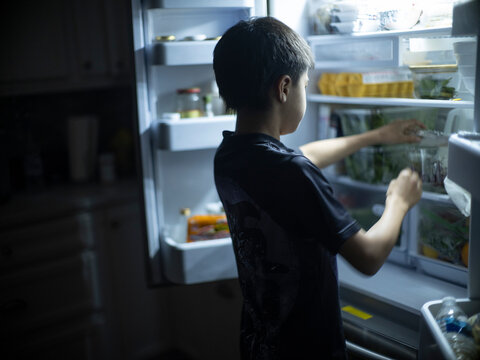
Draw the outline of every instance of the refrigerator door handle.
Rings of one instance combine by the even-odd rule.
[[[367,359],[382,360],[393,360],[392,358],[381,355],[365,348],[348,341],[346,341],[346,347],[348,351],[355,355],[361,356]]]

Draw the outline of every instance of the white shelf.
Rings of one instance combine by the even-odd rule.
[[[319,70],[340,69],[344,69],[349,70],[353,68],[386,68],[402,66],[401,53],[402,43],[402,39],[421,37],[451,36],[451,27],[445,28],[438,28],[398,31],[387,31],[367,33],[359,33],[332,35],[311,36],[307,38],[313,52],[315,60],[315,69]]]
[[[415,99],[409,98],[386,98],[364,97],[346,97],[326,95],[316,94],[308,94],[307,97],[308,101],[317,103],[353,105],[386,106],[412,106],[419,107],[442,108],[458,108],[469,109],[473,108],[474,101],[438,100]]]
[[[399,37],[412,38],[419,37],[440,36],[451,35],[452,29],[451,27],[435,27],[437,28],[414,29],[394,31],[365,32],[363,33],[361,32],[349,34],[321,35],[316,35],[307,37],[308,42],[317,42],[328,41],[331,39],[355,40],[363,38],[370,39],[368,40],[379,38],[377,39],[392,37]]]
[[[220,143],[222,139],[222,134],[223,130],[234,130],[236,117],[233,115],[222,115],[224,116],[206,117],[164,121],[157,123],[157,131],[158,147],[163,150],[175,151],[194,150],[216,148]]]
[[[233,247],[231,239],[229,238],[201,241],[189,243],[179,243],[168,237],[162,239],[162,258],[165,265],[165,269],[167,278],[174,283],[189,284],[204,282],[214,279],[219,280],[230,279],[238,277]]]
[[[176,65],[192,65],[213,64],[213,51],[218,41],[214,40],[206,40],[204,41],[178,41],[153,43],[150,48],[151,60],[152,65],[167,65],[171,66]]]
[[[148,9],[174,9],[197,8],[250,8],[254,7],[254,0],[188,0],[147,0],[145,3],[145,7]]]

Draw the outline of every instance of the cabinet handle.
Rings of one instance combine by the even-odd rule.
[[[21,299],[12,299],[0,305],[0,308],[2,313],[6,313],[19,312],[25,310],[27,307],[27,302]]]
[[[9,245],[4,245],[6,246],[2,246],[0,252],[3,258],[11,258],[13,254],[13,250],[11,246]]]

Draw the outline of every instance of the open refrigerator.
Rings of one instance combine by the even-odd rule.
[[[411,65],[426,62],[441,67],[455,61],[454,42],[476,41],[476,33],[465,32],[452,35],[452,18],[424,26],[366,32],[367,28],[344,33],[337,7],[336,19],[328,25],[334,34],[315,34],[312,25],[313,6],[327,4],[328,11],[347,1],[227,0],[132,0],[132,12],[137,90],[139,154],[141,158],[147,261],[151,285],[189,284],[235,278],[237,274],[231,239],[227,237],[201,241],[186,242],[186,214],[199,215],[211,212],[218,200],[213,179],[213,157],[222,137],[222,131],[235,129],[235,115],[225,113],[221,106],[212,112],[205,108],[195,117],[179,119],[171,114],[177,112],[178,89],[200,89],[200,97],[209,102],[216,96],[212,63],[212,53],[220,35],[239,20],[267,14],[278,18],[299,32],[311,46],[315,59],[315,68],[310,71],[306,114],[297,132],[280,139],[288,146],[295,147],[314,140],[369,130],[379,118],[384,123],[400,118],[419,118],[433,131],[445,131],[449,134],[464,130],[474,130],[474,109],[479,103],[467,89],[457,66],[454,73],[455,99],[415,99]],[[479,239],[472,237],[472,222],[460,213],[444,189],[443,182],[448,172],[448,147],[443,145],[426,149],[413,146],[374,147],[363,149],[342,162],[324,170],[342,203],[364,227],[368,227],[381,216],[388,183],[402,167],[410,166],[422,172],[426,188],[421,201],[406,217],[397,243],[384,267],[373,278],[366,278],[353,271],[346,262],[339,258],[339,274],[341,302],[344,309],[355,309],[375,315],[365,319],[352,310],[343,310],[348,349],[360,356],[382,356],[402,359],[416,358],[419,346],[421,308],[427,302],[451,295],[457,298],[468,298],[470,268],[465,265],[465,245]],[[370,73],[373,80],[394,78],[408,84],[406,90],[396,93],[367,94],[365,87],[346,87],[333,94],[321,87],[322,76],[343,73]],[[454,1],[440,1],[447,8],[452,9]],[[453,239],[448,245],[440,242],[445,236]]]

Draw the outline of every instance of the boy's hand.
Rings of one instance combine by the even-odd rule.
[[[419,121],[414,119],[408,120],[398,120],[391,123],[383,126],[377,129],[378,133],[379,144],[389,144],[412,143],[418,142],[422,139],[420,137],[416,136],[416,132],[420,129],[426,129],[425,125]]]
[[[405,168],[400,173],[398,177],[390,182],[386,195],[386,202],[396,201],[395,206],[401,206],[405,212],[405,213],[420,200],[422,192],[422,182],[417,172],[413,171],[409,168]]]

